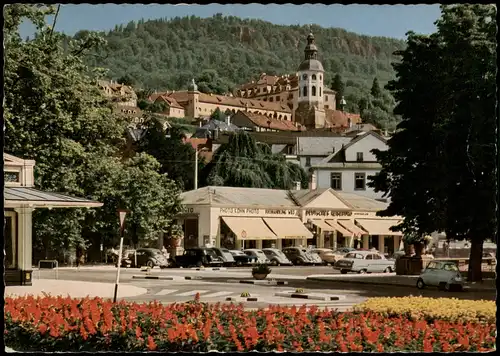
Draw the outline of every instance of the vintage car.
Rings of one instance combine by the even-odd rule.
[[[173,257],[171,260],[171,265],[174,267],[203,267],[210,266],[219,267],[223,265],[223,260],[217,256],[217,255],[211,248],[201,247],[191,248],[185,250],[183,255]]]
[[[135,253],[130,253],[128,256],[132,263],[132,266],[137,267],[141,267],[146,266],[152,268],[156,266],[162,268],[166,268],[169,266],[169,262],[161,250],[154,248],[139,248],[135,250]]]
[[[299,247],[286,247],[288,248],[283,248],[282,251],[291,262],[295,265],[313,265],[318,262],[316,262],[313,257],[305,248]]]
[[[444,289],[448,291],[454,289],[462,290],[463,288],[464,280],[456,263],[452,261],[443,261],[435,260],[428,263],[425,269],[423,269],[417,281],[417,288],[422,289],[428,286],[433,286]]]
[[[318,254],[324,264],[334,264],[337,258],[336,257],[333,250],[332,249],[324,248],[316,248],[311,250],[311,252]]]
[[[333,250],[333,254],[335,257],[335,262],[341,259],[347,254],[350,252],[355,251],[355,249],[350,247],[339,247],[341,248],[337,248],[334,252]]]
[[[257,259],[257,263],[264,264],[270,264],[270,260],[266,257],[265,253],[260,249],[246,249],[242,251],[249,256],[258,258]]]
[[[292,265],[292,263],[286,256],[283,252],[278,249],[274,248],[264,248],[262,250],[266,256],[270,261],[271,265],[277,266],[282,265]]]
[[[226,266],[231,266],[235,265],[235,260],[233,256],[229,250],[225,248],[212,248],[212,249],[216,254],[217,256],[223,260],[223,264]]]
[[[348,272],[367,273],[374,273],[379,272],[390,273],[396,270],[394,260],[387,260],[382,254],[371,251],[352,251],[344,256],[343,258],[336,262],[333,268],[340,271],[343,275]]]
[[[232,255],[235,261],[236,266],[240,266],[251,265],[257,263],[257,257],[255,256],[250,256],[240,250],[229,250]]]

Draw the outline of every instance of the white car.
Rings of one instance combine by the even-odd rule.
[[[429,262],[427,266],[420,275],[417,281],[417,288],[422,289],[428,286],[433,286],[443,288],[448,291],[454,288],[463,289],[464,280],[456,263],[451,261],[440,261],[438,260]]]
[[[286,265],[292,265],[292,264],[288,259],[284,253],[278,249],[274,248],[264,248],[262,250],[273,266]]]
[[[258,258],[257,259],[257,263],[266,264],[270,264],[271,261],[268,259],[263,251],[259,249],[245,249],[243,252],[249,256]]]
[[[349,272],[356,272],[361,274],[366,273],[379,272],[390,273],[395,271],[395,261],[386,259],[382,254],[372,251],[354,251],[345,255],[343,258],[336,262],[333,268],[340,271],[343,275]]]

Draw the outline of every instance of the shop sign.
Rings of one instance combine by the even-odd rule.
[[[265,215],[286,215],[291,216],[289,215],[296,216],[297,214],[297,210],[291,209],[266,209],[265,211]]]
[[[305,216],[309,216],[330,217],[352,216],[352,212],[350,211],[346,211],[326,210],[306,210]]]
[[[246,215],[267,216],[271,215],[274,216],[278,215],[281,216],[297,216],[298,210],[294,209],[263,209],[241,208],[220,208],[220,214],[237,215]]]
[[[182,209],[182,213],[187,214],[194,213],[194,208],[192,207],[185,207],[185,205]]]
[[[223,214],[242,214],[259,215],[260,213],[260,209],[254,209],[248,208],[250,209],[242,208],[220,208],[220,213]]]

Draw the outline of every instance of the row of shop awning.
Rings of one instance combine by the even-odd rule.
[[[313,237],[312,233],[303,225],[299,218],[268,218],[246,217],[222,217],[224,221],[237,237],[238,239],[245,240],[258,240],[293,239],[309,239]]]
[[[355,219],[355,222],[359,224],[362,228],[358,227],[352,220],[340,219],[336,220],[313,220],[312,223],[324,231],[332,231],[336,230],[346,236],[376,235],[395,236],[401,236],[403,233],[391,231],[390,228],[399,224],[401,220],[395,219]]]
[[[287,239],[311,239],[314,235],[307,229],[299,218],[271,218],[249,217],[221,217],[224,221],[237,237],[239,240],[264,240]],[[399,224],[400,220],[394,219],[354,219],[362,228],[356,225],[352,220],[342,219],[337,220],[312,220],[312,223],[324,231],[332,231],[336,230],[346,236],[376,235],[397,236],[401,235],[401,232],[392,232],[389,227]]]

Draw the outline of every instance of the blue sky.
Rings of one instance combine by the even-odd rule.
[[[360,34],[375,36],[383,36],[404,39],[407,31],[411,30],[418,33],[429,34],[435,31],[434,23],[440,16],[439,5],[339,5],[305,4],[301,5],[253,4],[246,5],[236,4],[222,5],[218,4],[200,5],[163,5],[105,4],[97,5],[83,4],[79,5],[65,4],[61,8],[58,18],[56,29],[70,35],[82,29],[91,30],[110,30],[117,24],[125,24],[131,20],[150,19],[191,15],[202,17],[210,17],[217,13],[245,18],[254,18],[285,25],[292,24],[317,24],[323,27],[336,27]],[[23,37],[32,35],[33,27],[29,24],[23,24],[20,31]]]

